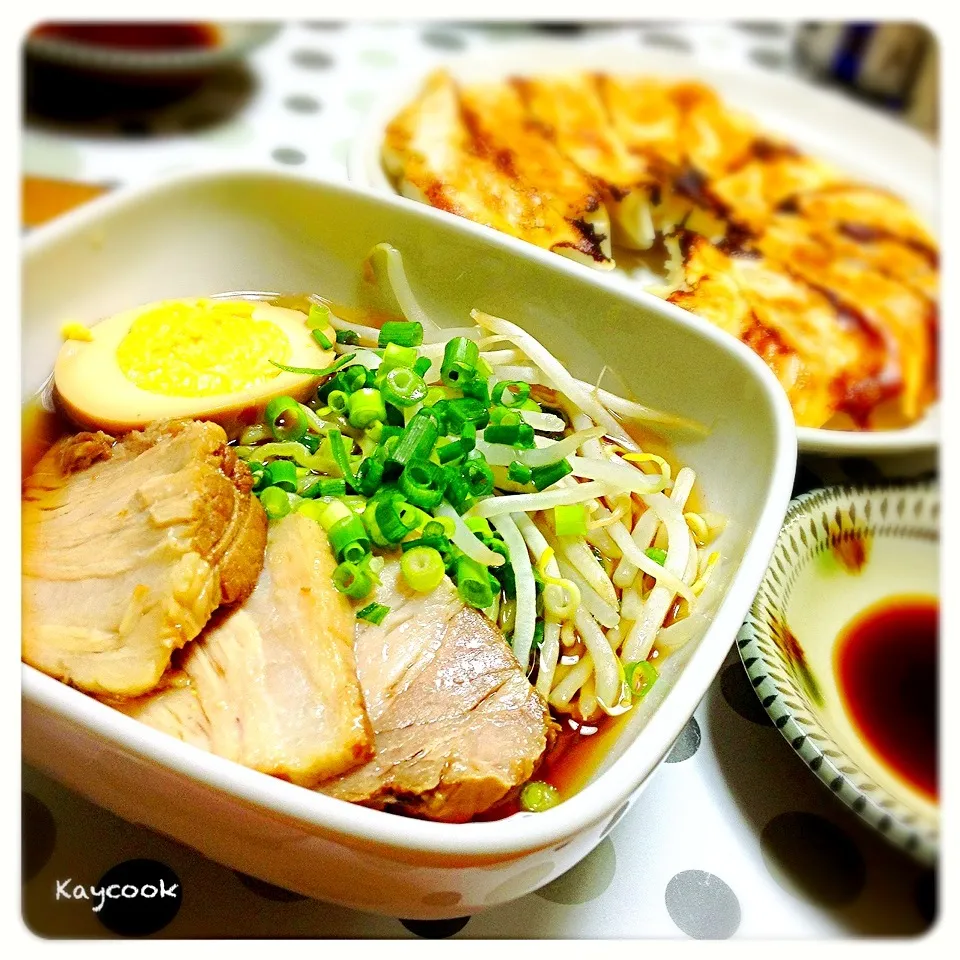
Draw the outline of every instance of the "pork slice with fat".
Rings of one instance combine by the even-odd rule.
[[[246,466],[233,455],[222,427],[209,422],[169,421],[115,439],[104,433],[81,433],[59,441],[46,453],[24,485],[22,503],[22,658],[38,669],[89,692],[125,696],[141,694],[157,685],[174,652],[197,635],[220,604],[241,601],[250,593],[262,566],[267,520],[259,501],[251,494],[252,479]]]
[[[333,587],[332,577],[335,561],[321,526],[304,516],[292,514],[270,525],[263,571],[253,592],[243,605],[216,616],[200,636],[183,651],[163,691],[114,706],[149,725],[216,754],[264,772],[308,787],[366,761],[373,753],[373,737],[356,674],[353,649],[355,614],[348,600]]]
[[[355,644],[358,674],[375,732],[375,756],[367,764],[320,786],[322,792],[341,799],[436,820],[462,822],[489,808],[531,777],[557,729],[542,698],[530,684],[500,632],[482,613],[463,604],[449,579],[427,596],[409,590],[399,572],[399,564],[391,561],[383,571],[376,599],[391,608],[382,625],[359,624]]]

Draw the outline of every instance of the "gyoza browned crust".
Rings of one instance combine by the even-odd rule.
[[[550,192],[520,177],[510,165],[498,164],[485,143],[476,141],[463,118],[456,86],[448,74],[438,71],[428,78],[419,96],[388,125],[383,154],[384,164],[403,194],[562,254],[605,268],[613,265],[602,249],[602,239],[586,221],[566,219],[550,202]]]
[[[614,246],[645,250],[664,240],[671,275],[660,293],[737,335],[768,362],[789,394],[799,424],[849,429],[884,428],[913,423],[936,397],[939,269],[937,244],[907,204],[885,190],[851,182],[847,175],[760,128],[751,118],[726,106],[715,92],[699,82],[586,73],[510,78],[499,86],[469,87],[461,95],[471,128],[489,156],[499,156],[549,204],[570,214],[563,183],[572,165],[596,185],[610,218]],[[504,111],[502,104],[509,104],[511,129],[524,135],[496,136]],[[526,112],[526,122],[517,115],[518,101]]]

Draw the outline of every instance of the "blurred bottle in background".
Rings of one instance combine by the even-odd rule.
[[[840,85],[875,103],[901,115],[909,122],[933,136],[938,134],[938,55],[936,38],[927,28],[917,23],[890,22],[876,23],[806,23],[797,34],[797,54],[806,69],[822,80]]]

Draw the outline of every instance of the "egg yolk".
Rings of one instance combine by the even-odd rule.
[[[116,350],[117,363],[124,376],[142,390],[171,397],[202,397],[229,393],[267,383],[282,372],[270,362],[287,363],[291,352],[290,343],[285,333],[272,322],[252,319],[256,303],[199,301],[191,304],[169,303],[141,315],[133,323]]]

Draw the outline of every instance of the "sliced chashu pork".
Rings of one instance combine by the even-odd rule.
[[[172,421],[128,434],[118,441],[104,433],[81,433],[58,442],[44,455],[24,485],[22,505],[22,657],[29,664],[89,692],[128,696],[144,693],[157,685],[173,653],[199,633],[219,604],[243,600],[252,589],[262,566],[267,521],[259,501],[250,494],[252,479],[245,465],[233,455],[222,427],[208,422]]]
[[[487,809],[531,777],[557,729],[542,698],[530,684],[501,634],[482,613],[463,604],[449,579],[427,596],[412,592],[399,575],[399,564],[390,562],[382,573],[376,600],[391,607],[381,626],[359,625],[355,645],[358,672],[376,739],[376,754],[369,763],[321,786],[323,792],[341,799],[437,820],[462,822]]]
[[[374,739],[357,679],[353,650],[355,614],[348,600],[332,586],[334,559],[322,528],[314,521],[295,513],[271,524],[262,575],[247,602],[216,617],[199,638],[185,650],[159,693],[113,705],[144,723],[218,755],[260,771],[309,787],[371,757]]]

